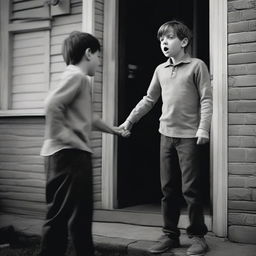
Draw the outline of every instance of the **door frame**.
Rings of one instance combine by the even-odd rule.
[[[210,65],[213,93],[213,111],[211,141],[211,175],[212,185],[213,225],[213,232],[218,236],[227,237],[227,194],[228,184],[227,180],[228,174],[228,156],[227,152],[228,146],[227,120],[228,116],[227,107],[228,84],[227,79],[227,0],[209,0],[210,28]],[[104,26],[103,59],[103,119],[107,120],[115,125],[117,120],[118,70],[118,0],[108,0],[104,2]],[[115,137],[111,135],[103,134],[102,149],[102,209],[115,209],[117,206],[117,142]]]

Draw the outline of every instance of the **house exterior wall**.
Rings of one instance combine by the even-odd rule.
[[[0,116],[0,201],[1,211],[9,213],[25,214],[34,216],[40,218],[44,217],[46,208],[45,205],[45,179],[43,163],[43,157],[40,156],[40,149],[43,142],[45,121],[43,115],[17,116],[12,111],[12,116]],[[61,54],[61,47],[63,39],[71,32],[75,30],[81,31],[82,27],[82,0],[71,0],[70,5],[71,9],[69,14],[52,17],[49,35],[48,57],[49,61],[49,78],[48,91],[57,86],[61,74],[65,67]],[[101,148],[102,142],[101,133],[93,131],[92,142],[94,152],[93,161],[94,208],[101,208]],[[102,115],[102,64],[97,71],[94,80],[93,97],[94,109],[97,114]],[[93,16],[95,19],[95,33],[102,45],[103,39],[103,0],[95,0],[95,12]],[[26,94],[26,98],[20,107],[30,106],[36,94]],[[26,51],[26,45],[20,43],[27,34],[18,33],[18,38],[22,40],[17,42],[17,47],[23,47]],[[33,108],[37,109],[41,109],[43,105],[41,100],[37,102]],[[36,61],[33,56],[23,56],[21,60],[25,58],[29,61]],[[14,79],[12,76],[9,87],[13,88],[13,83]],[[26,13],[26,4],[25,0],[22,7]],[[23,4],[19,1],[14,0],[12,3],[16,3]],[[14,67],[11,70],[11,76],[14,75]],[[19,68],[17,72],[27,72]],[[27,70],[36,65],[29,66],[29,62]],[[37,0],[39,5],[41,0]],[[37,74],[34,78],[38,79]],[[19,104],[16,109],[19,110]],[[47,90],[44,94],[46,96]]]
[[[256,30],[256,0],[230,0],[228,3],[228,79],[229,83],[228,118],[228,127],[229,141],[228,150],[229,154],[228,161],[228,169],[229,173],[228,182],[229,191],[228,196],[228,232],[230,240],[239,242],[256,243]]]

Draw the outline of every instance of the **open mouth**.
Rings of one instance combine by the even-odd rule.
[[[165,52],[169,50],[168,47],[164,47],[163,49]]]

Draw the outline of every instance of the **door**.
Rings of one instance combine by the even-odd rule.
[[[209,2],[204,0],[197,1],[175,0],[149,1],[123,0],[119,2],[119,45],[118,88],[118,122],[122,123],[139,100],[145,95],[155,68],[158,65],[166,60],[161,52],[157,38],[157,31],[160,25],[170,20],[175,19],[182,21],[190,27],[193,31],[193,42],[191,51],[194,56],[203,59],[209,67]],[[160,205],[162,195],[160,187],[159,162],[159,150],[160,136],[158,132],[159,120],[161,113],[161,100],[159,100],[155,107],[136,124],[132,131],[132,136],[128,139],[118,138],[117,173],[117,192],[118,208],[124,208],[141,205]],[[209,155],[209,145],[204,145],[201,150],[202,189],[205,204],[209,209],[210,201]]]

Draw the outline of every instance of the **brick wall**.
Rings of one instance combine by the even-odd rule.
[[[228,68],[229,90],[229,172],[228,217],[229,225],[228,230],[230,240],[235,241],[249,243],[256,243],[256,0],[228,0]]]

